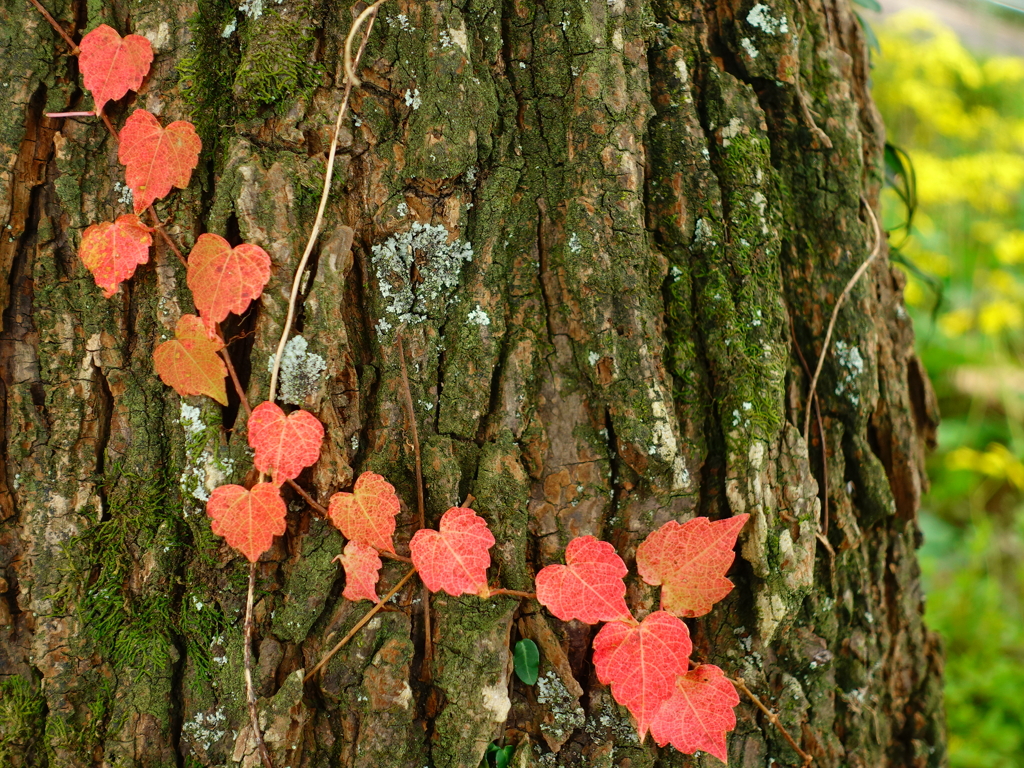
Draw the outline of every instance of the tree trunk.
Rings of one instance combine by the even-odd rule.
[[[423,461],[427,525],[470,494],[496,536],[490,582],[531,592],[534,572],[560,559],[569,539],[587,533],[611,541],[630,566],[642,538],[669,519],[750,513],[731,575],[737,589],[708,616],[689,622],[697,657],[744,678],[821,768],[944,765],[940,647],[923,625],[915,516],[925,479],[921,456],[938,420],[901,297],[902,280],[881,253],[842,306],[829,352],[822,350],[828,319],[845,285],[873,248],[884,131],[868,93],[865,38],[846,2],[718,0],[695,7],[673,0],[386,2],[373,29],[340,151],[324,232],[304,285],[297,329],[328,365],[304,403],[328,428],[322,460],[299,480],[321,504],[367,469],[386,475],[403,498],[398,551],[417,527],[413,441],[405,418],[398,333],[404,341]],[[13,766],[257,766],[241,671],[248,563],[210,532],[203,499],[219,484],[253,479],[240,406],[177,396],[154,376],[152,349],[192,307],[181,264],[158,240],[150,263],[106,301],[76,255],[84,227],[127,211],[116,145],[96,118],[50,119],[45,112],[92,108],[67,47],[26,0],[3,0],[0,22],[0,200],[3,327],[0,351],[5,426],[0,489],[0,763]],[[638,742],[630,719],[596,678],[587,652],[595,627],[558,621],[529,599],[431,596],[427,638],[422,589],[415,580],[310,682],[301,678],[370,605],[341,599],[340,534],[293,495],[286,532],[258,564],[254,681],[275,766],[478,766],[489,741],[517,745],[513,766],[673,766],[718,764]],[[205,150],[191,184],[156,206],[185,252],[204,231],[265,247],[275,271],[259,305],[225,329],[252,404],[264,401],[291,282],[312,223],[343,83],[342,51],[350,9],[306,0],[84,2],[52,0],[48,10],[79,34],[102,23],[150,38],[157,57],[141,92],[107,108],[116,126],[136,107],[198,124]],[[728,742],[731,766],[797,765],[799,757],[747,699]],[[541,646],[541,682],[529,688],[511,674],[511,645],[526,636]],[[811,368],[826,354],[809,442],[801,436],[810,380],[800,354]],[[628,600],[642,612],[653,607],[656,591],[630,576]],[[381,585],[395,585],[408,566],[387,562]],[[417,265],[404,273],[394,267],[411,250]]]

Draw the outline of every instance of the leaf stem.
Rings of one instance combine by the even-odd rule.
[[[413,445],[418,517],[418,529],[425,528],[425,509],[421,454],[416,417],[413,404],[401,331],[395,334],[400,365],[403,400]],[[430,680],[432,667],[432,637],[430,607],[430,593],[423,584],[421,596],[423,607],[424,637],[424,655],[421,667],[420,678],[425,681]]]
[[[95,116],[97,113],[90,111],[72,111],[68,112],[52,112],[54,113],[47,112],[45,117],[54,118],[89,117]]]
[[[246,686],[246,696],[251,724],[259,752],[265,768],[274,768],[270,755],[263,738],[259,723],[257,703],[252,678],[252,647],[254,629],[253,614],[254,593],[257,563],[251,561],[249,578],[244,629],[244,674]]]
[[[807,768],[813,764],[813,757],[807,753],[803,751],[781,723],[777,715],[766,706],[760,700],[747,686],[741,677],[730,678],[732,683],[752,701],[755,705],[781,733],[785,739],[803,761],[802,768]]]
[[[65,30],[41,4],[38,0],[29,0],[49,23],[53,29],[57,32],[70,47],[72,55],[78,55],[79,51],[78,46]]]
[[[416,572],[416,568],[411,568],[399,582],[371,609],[360,620],[317,664],[304,678],[310,679],[325,666],[328,661],[378,612],[382,609],[387,602],[395,595]]]

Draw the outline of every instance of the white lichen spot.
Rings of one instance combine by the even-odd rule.
[[[761,309],[757,309],[755,312],[755,316],[752,322],[753,327],[758,327],[762,325],[763,318]]]
[[[280,392],[279,397],[283,402],[300,406],[307,397],[317,390],[321,378],[327,366],[326,360],[321,356],[307,351],[308,343],[302,335],[296,335],[287,342],[282,357],[279,376]],[[268,373],[273,371],[276,355],[271,355],[268,361]]]
[[[699,244],[710,241],[711,245],[716,245],[712,239],[713,232],[711,227],[705,218],[699,218],[695,224],[694,235],[694,241]]]
[[[688,68],[685,61],[682,59],[677,59],[675,62],[676,73],[682,85],[688,84],[689,79]]]
[[[129,207],[133,206],[133,193],[131,188],[126,184],[119,181],[115,181],[113,187],[114,191],[118,194],[118,202]]]
[[[406,105],[411,107],[413,110],[417,110],[422,104],[419,88],[416,88],[411,90],[407,89],[404,95],[404,100]]]
[[[750,411],[753,407],[751,402],[744,402],[740,405],[744,411]]]
[[[730,120],[728,125],[724,126],[721,130],[721,134],[723,139],[722,143],[724,147],[728,147],[732,139],[739,135],[742,131],[743,127],[742,121],[739,118],[735,117]]]
[[[845,369],[838,377],[834,394],[840,396],[847,392],[850,402],[854,405],[859,405],[859,398],[856,387],[857,379],[864,370],[864,361],[857,346],[850,346],[842,340],[837,340],[835,346],[835,354],[841,368]]]
[[[237,29],[237,19],[232,19],[223,29],[220,36],[225,39],[230,37]]]
[[[770,8],[762,3],[757,3],[749,12],[746,18],[748,24],[770,35],[787,34],[789,30],[787,17],[783,14],[779,19],[775,19],[770,12]]]
[[[673,279],[673,281],[678,281],[683,273],[681,269],[677,266],[673,265],[668,272]]]
[[[360,439],[358,433],[353,434],[350,442],[352,453],[354,454],[358,451],[360,443]]]
[[[182,731],[193,744],[207,750],[227,734],[227,730],[221,726],[227,719],[222,706],[209,714],[200,712],[192,719],[185,721],[182,726]]]
[[[401,218],[407,217],[409,210],[408,204],[404,200],[396,206],[396,215]]]
[[[573,232],[570,237],[568,243],[569,250],[574,254],[578,254],[582,252],[582,245],[579,237],[577,233]]]
[[[541,730],[549,734],[554,738],[559,739],[566,736],[576,729],[583,726],[586,720],[584,710],[570,693],[561,679],[554,671],[549,671],[537,680],[537,702],[547,707],[552,715],[552,722],[541,724]]]
[[[467,318],[467,322],[481,326],[489,326],[491,322],[488,316],[478,303],[475,308],[469,314]]]
[[[384,313],[398,324],[417,324],[431,317],[443,315],[449,298],[459,281],[462,265],[473,258],[472,245],[457,239],[449,243],[449,232],[445,227],[415,222],[408,232],[397,233],[371,249],[371,260],[382,298],[385,302]],[[383,337],[395,327],[390,320],[383,317],[378,320],[377,333]],[[418,272],[418,281],[413,280],[413,271]]]
[[[396,16],[387,16],[387,22],[393,26],[397,25],[402,31],[411,32],[415,31],[415,27],[412,26],[406,14],[399,14]]]
[[[745,37],[741,39],[741,45],[748,56],[752,59],[757,59],[759,52],[754,46],[752,42],[749,38]]]

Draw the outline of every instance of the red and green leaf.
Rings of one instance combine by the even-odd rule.
[[[214,234],[204,234],[199,236],[188,258],[187,283],[192,291],[195,305],[206,322],[211,325],[222,321],[231,313],[241,314],[247,309],[251,301],[259,297],[270,278],[271,262],[269,255],[257,245],[242,244],[232,248],[224,238]]]
[[[376,588],[382,563],[376,549],[360,542],[353,540],[347,543],[340,558],[345,572],[346,581],[342,596],[352,601],[367,599],[375,603],[379,602]]]
[[[80,42],[79,67],[82,73],[84,85],[93,95],[97,114],[101,112],[107,102],[119,100],[130,90],[138,90],[149,70],[153,57],[152,47],[148,39],[139,35],[131,34],[123,38],[110,26],[102,24],[85,35]]]
[[[627,572],[627,568],[610,543],[598,540],[591,535],[573,539],[565,551],[565,565],[548,565],[536,575],[536,598],[558,618],[564,621],[575,619],[591,624],[603,621],[630,620],[631,615],[624,599],[626,588],[623,578]]]
[[[740,701],[734,686],[721,669],[713,665],[701,665],[678,677],[671,696],[662,705],[650,724],[651,734],[660,747],[670,743],[681,752],[692,754],[700,749],[726,762],[728,757],[726,734],[737,726],[734,708]]]
[[[410,543],[412,560],[425,586],[432,592],[443,591],[453,596],[464,594],[475,594],[486,598],[490,594],[487,582],[487,570],[490,564],[489,548],[496,542],[485,521],[470,508],[454,507],[447,510],[442,517],[438,531],[423,529],[416,531]]]
[[[645,583],[662,586],[661,608],[681,617],[696,617],[708,613],[713,605],[727,595],[734,586],[725,576],[734,559],[734,549],[737,537],[750,515],[743,514],[713,522],[705,517],[695,518],[681,525],[675,521],[670,521],[649,535],[638,548],[636,555],[637,568]]]
[[[227,373],[226,366],[217,353],[224,346],[220,340],[211,340],[202,321],[194,315],[183,315],[176,325],[175,338],[158,345],[154,351],[154,362],[156,371],[163,382],[174,389],[180,395],[185,396],[202,394],[211,397],[222,405],[228,405],[225,383]]]
[[[395,518],[400,510],[400,503],[393,486],[381,476],[371,472],[363,472],[357,480],[352,493],[340,492],[333,495],[329,503],[329,516],[333,524],[348,538],[382,551],[395,552],[392,537],[396,527]]]
[[[272,546],[274,536],[283,534],[285,530],[286,507],[278,487],[269,483],[259,483],[250,490],[238,485],[227,485],[216,488],[207,503],[207,513],[211,520],[211,530],[217,535],[224,537],[228,544],[254,562]]]
[[[140,213],[155,201],[167,195],[173,187],[184,188],[188,186],[191,174],[198,163],[201,141],[193,125],[186,121],[174,121],[164,129],[157,118],[146,110],[138,109],[129,116],[119,136],[119,160],[125,167],[126,182],[133,194],[135,213]]]
[[[318,460],[324,435],[323,425],[314,415],[302,410],[294,411],[286,416],[282,409],[274,403],[267,401],[257,406],[252,412],[248,421],[248,443],[255,450],[254,465],[258,470],[272,475],[274,483],[279,485],[285,481],[296,478],[305,467],[312,466]]]
[[[606,623],[594,638],[593,662],[599,679],[603,684],[610,685],[614,699],[629,709],[636,719],[639,736],[642,742],[650,723],[663,702],[672,695],[677,676],[687,673],[692,645],[687,627],[680,619],[664,611],[658,611],[647,616],[639,625],[619,621]]]
[[[96,283],[102,290],[105,298],[109,298],[116,293],[121,282],[132,277],[137,266],[148,261],[152,239],[151,230],[134,214],[121,215],[115,222],[104,222],[89,226],[83,234],[79,249],[79,255],[83,263],[93,276]]]

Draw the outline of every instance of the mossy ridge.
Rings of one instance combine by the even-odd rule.
[[[38,684],[17,675],[0,678],[0,764],[13,768],[19,768],[41,764],[40,736],[44,732],[46,713],[45,698]]]
[[[216,161],[222,156],[218,149],[220,138],[220,126],[228,122],[235,111],[235,103],[231,89],[240,55],[231,35],[225,37],[223,33],[236,18],[236,10],[228,0],[198,0],[195,12],[189,20],[190,39],[188,53],[178,61],[177,70],[181,95],[202,141],[204,154]]]

